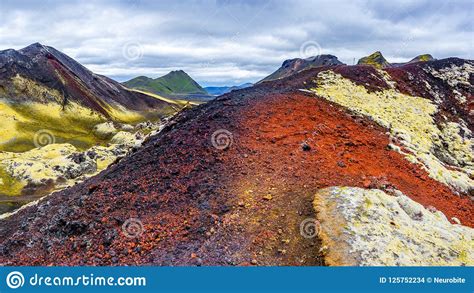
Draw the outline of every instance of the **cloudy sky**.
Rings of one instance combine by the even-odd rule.
[[[0,0],[0,50],[10,48],[18,49],[35,42],[55,47],[74,58],[93,71],[121,81],[140,75],[157,77],[175,69],[183,69],[203,85],[231,85],[257,81],[277,69],[285,59],[322,54],[333,54],[348,65],[356,60],[379,49],[390,62],[406,61],[419,54],[430,53],[436,58],[454,56],[473,59],[474,45],[474,1],[415,1],[411,0],[391,1],[288,1],[270,0],[236,1],[163,1],[132,0],[114,1],[38,1]]]

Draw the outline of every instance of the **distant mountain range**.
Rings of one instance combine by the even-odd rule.
[[[251,83],[246,83],[236,86],[232,86],[212,87],[207,87],[203,88],[207,91],[207,93],[214,96],[218,96],[232,91],[253,86],[253,84]]]
[[[345,64],[338,60],[337,56],[329,55],[319,55],[304,59],[300,58],[285,60],[280,68],[279,68],[273,73],[258,82],[259,83],[284,78],[290,76],[303,70],[325,66],[328,67],[336,66]],[[408,62],[402,63],[389,63],[384,57],[380,51],[376,51],[370,55],[359,59],[357,65],[369,65],[380,69],[383,68],[396,67],[411,63],[431,61],[436,60],[429,54],[425,54],[417,56]]]
[[[155,79],[144,76],[137,77],[123,83],[123,85],[129,88],[165,96],[172,98],[177,98],[198,101],[207,101],[212,99],[217,96],[236,90],[252,86],[252,83],[246,83],[235,86],[228,86],[214,87],[212,86],[203,88],[183,70],[176,70]]]

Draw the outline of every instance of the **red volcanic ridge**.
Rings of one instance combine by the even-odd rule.
[[[456,217],[466,226],[474,227],[474,205],[466,194],[456,194],[446,185],[432,179],[420,165],[411,163],[401,154],[386,147],[390,144],[387,130],[370,120],[353,114],[342,107],[299,90],[309,86],[320,71],[328,69],[323,67],[306,70],[281,80],[265,82],[250,88],[234,91],[206,104],[181,112],[157,135],[149,139],[142,147],[98,175],[68,189],[52,194],[35,205],[23,209],[0,222],[0,263],[6,265],[134,265],[144,264],[165,265],[324,265],[324,259],[320,252],[320,241],[316,238],[303,238],[300,234],[300,222],[315,215],[312,203],[315,193],[322,188],[332,186],[349,186],[384,189],[396,188],[423,206],[432,206],[441,211],[449,218]],[[384,81],[370,79],[375,69],[370,67],[337,65],[333,70],[359,84],[369,83],[369,90],[374,91],[389,87]],[[422,64],[410,64],[390,71],[403,92],[423,93],[418,82],[403,79],[407,72],[414,76],[423,74]],[[445,113],[452,113],[454,102],[446,91]],[[446,85],[437,80],[427,80],[443,89]],[[460,106],[458,111],[468,115]]]

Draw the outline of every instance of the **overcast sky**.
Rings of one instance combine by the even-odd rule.
[[[71,56],[93,71],[121,81],[140,75],[157,77],[172,70],[183,69],[204,86],[213,85],[234,85],[246,82],[255,82],[277,69],[285,59],[321,54],[334,54],[342,61],[348,64],[379,49],[390,62],[406,61],[419,54],[430,53],[436,58],[455,56],[473,60],[474,43],[473,26],[474,1],[411,1],[280,1],[276,0],[238,1],[155,1],[137,0],[109,1],[38,1],[0,0],[0,49],[14,48],[19,49],[35,42],[51,46]]]

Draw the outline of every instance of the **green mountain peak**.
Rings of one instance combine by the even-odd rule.
[[[422,54],[417,56],[411,60],[410,59],[409,63],[418,62],[425,62],[435,60],[432,55],[428,54]]]
[[[207,94],[207,92],[183,70],[174,70],[163,76],[155,79],[143,76],[140,76],[123,83],[124,85],[128,87],[150,92],[157,94],[166,94],[170,95],[177,94]]]
[[[391,64],[385,59],[380,51],[376,51],[370,55],[362,58],[360,59],[359,60],[357,64],[360,65],[369,65],[373,66],[377,68],[382,68],[387,67]]]

